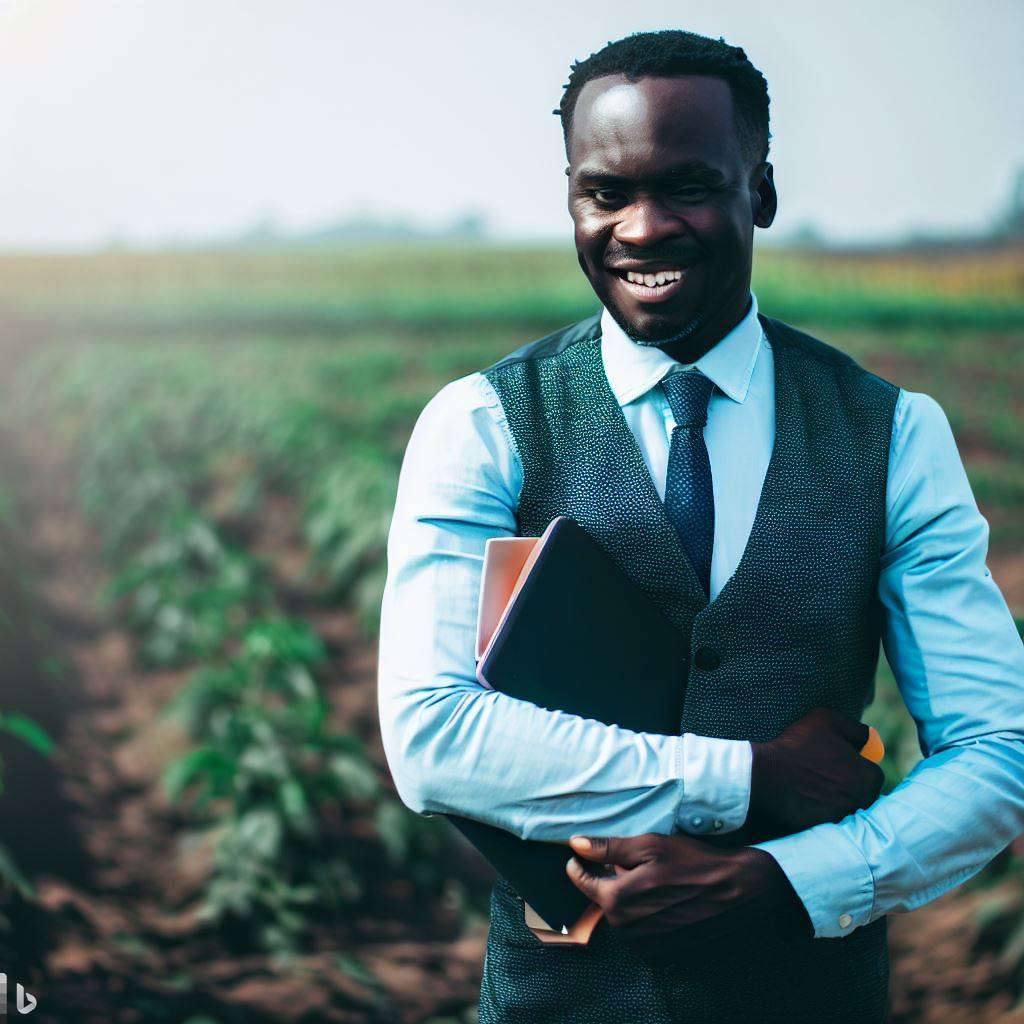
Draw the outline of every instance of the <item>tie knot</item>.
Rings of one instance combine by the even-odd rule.
[[[707,423],[707,411],[710,397],[715,388],[714,382],[698,370],[675,371],[664,378],[659,385],[668,400],[677,426],[702,427]]]

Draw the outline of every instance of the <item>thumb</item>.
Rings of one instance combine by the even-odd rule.
[[[574,853],[589,860],[604,862],[609,845],[609,841],[607,837],[572,836],[569,842]]]
[[[859,751],[866,745],[869,735],[869,727],[864,723],[837,712],[833,712],[831,719],[832,726],[839,735]]]
[[[577,855],[594,862],[601,863],[616,864],[631,868],[642,863],[648,858],[647,853],[646,836],[624,837],[596,837],[574,836],[570,840],[570,846]]]

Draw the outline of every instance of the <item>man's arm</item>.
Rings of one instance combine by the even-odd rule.
[[[482,375],[472,374],[448,384],[432,398],[419,417],[405,452],[388,543],[388,571],[381,613],[377,704],[385,752],[400,798],[417,813],[454,813],[501,827],[524,838],[564,841],[580,831],[626,836],[644,832],[725,832],[737,829],[747,817],[752,752],[748,742],[637,732],[539,706],[481,686],[474,676],[476,619],[484,547],[488,537],[515,535],[522,468],[496,393]]]
[[[797,834],[755,845],[777,859],[810,916],[817,937],[837,937],[890,912],[913,910],[975,874],[1024,830],[1024,648],[1004,599],[986,567],[989,527],[976,504],[943,408],[926,394],[901,392],[895,415],[887,492],[887,537],[878,590],[887,614],[882,643],[906,706],[915,720],[924,759],[893,792],[836,824],[822,824]]]

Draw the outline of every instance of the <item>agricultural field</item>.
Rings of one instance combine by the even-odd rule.
[[[442,385],[597,307],[570,250],[367,245],[355,251],[304,249],[0,257],[0,622],[6,669],[0,710],[0,965],[38,995],[37,1019],[204,1024],[334,1021],[471,1024],[482,966],[491,871],[442,819],[418,817],[401,805],[387,771],[376,724],[376,628],[385,573],[385,544],[403,450],[418,412]],[[834,344],[895,384],[936,397],[950,418],[978,503],[991,526],[989,568],[1024,627],[1024,246],[956,252],[835,254],[762,251],[753,283],[761,309]],[[1024,992],[1024,849],[1011,849],[957,892],[891,924],[894,1022],[1005,1021]],[[868,718],[885,737],[887,786],[894,786],[919,757],[915,733],[884,659]]]

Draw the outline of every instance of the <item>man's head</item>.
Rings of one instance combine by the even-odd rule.
[[[613,43],[573,67],[559,108],[568,159],[569,201],[579,261],[598,297],[627,334],[641,344],[659,345],[691,362],[736,324],[748,309],[754,226],[769,227],[778,206],[768,155],[769,129],[767,84],[740,48],[685,31],[638,33]]]

